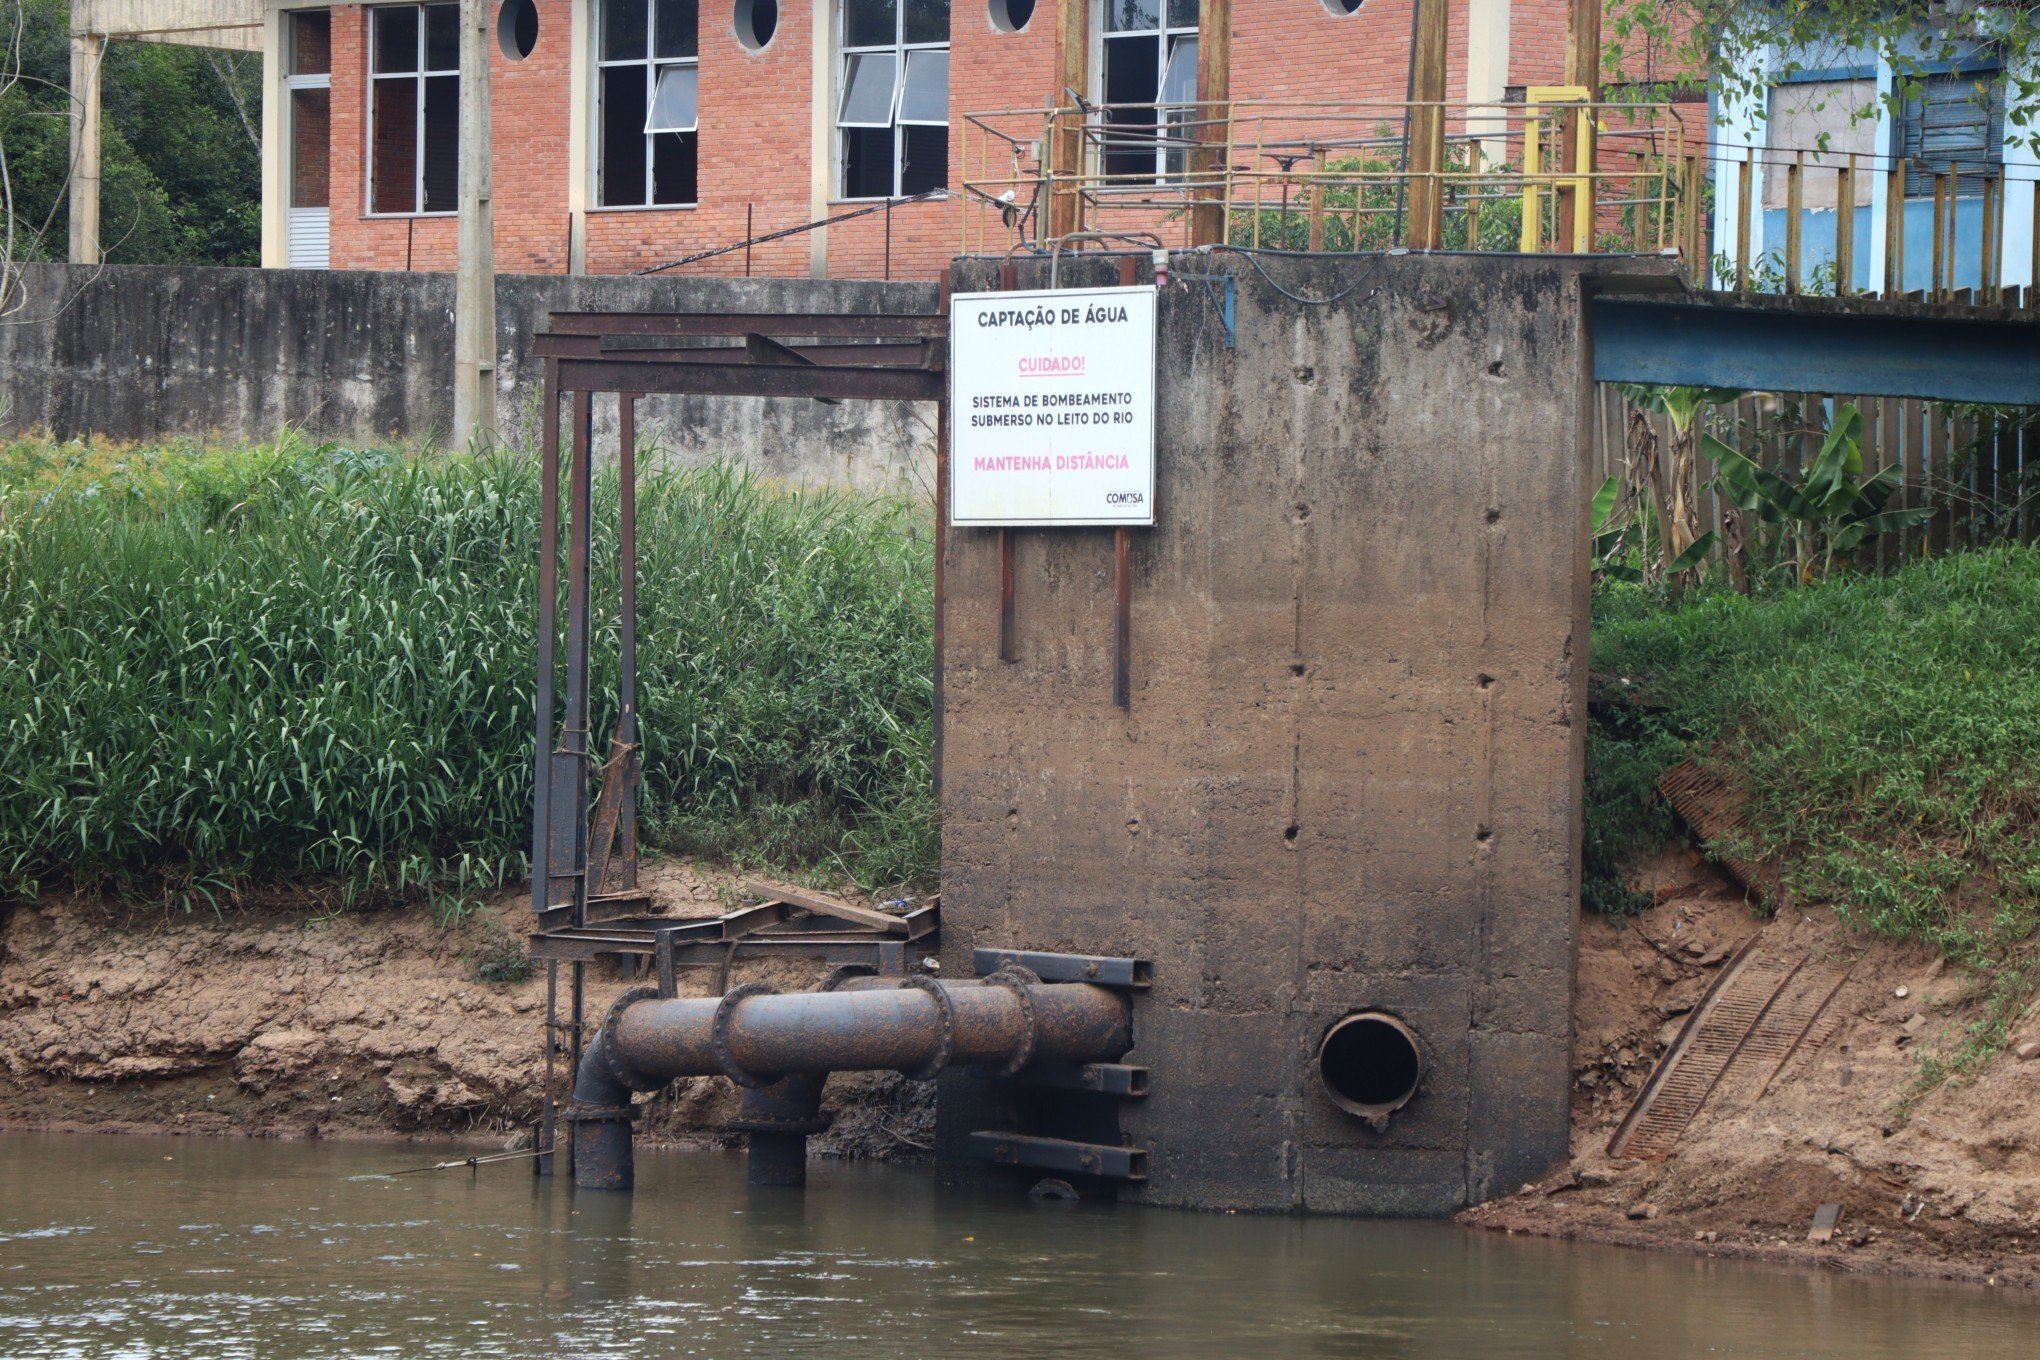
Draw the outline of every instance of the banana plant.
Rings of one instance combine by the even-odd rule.
[[[1626,582],[1645,583],[1652,578],[1633,563],[1635,558],[1653,562],[1652,536],[1644,516],[1637,514],[1633,498],[1626,505],[1622,477],[1613,474],[1600,486],[1591,502],[1592,569],[1597,575]],[[1683,551],[1664,566],[1662,577],[1676,579],[1680,573],[1697,569],[1718,544],[1717,535],[1709,530],[1690,542]],[[1662,543],[1664,536],[1661,532],[1654,537]]]
[[[1799,475],[1764,468],[1710,434],[1701,435],[1701,447],[1716,466],[1715,486],[1741,509],[1769,527],[1784,550],[1781,560],[1792,568],[1800,585],[1831,575],[1838,561],[1844,561],[1872,537],[1922,524],[1934,515],[1932,507],[1886,508],[1903,475],[1895,465],[1864,479],[1861,453],[1862,417],[1853,404],[1840,407],[1829,427],[1821,450],[1810,469]]]
[[[1644,575],[1651,580],[1687,581],[1718,544],[1714,533],[1700,530],[1699,478],[1695,448],[1696,421],[1704,410],[1736,400],[1743,393],[1725,388],[1620,384],[1619,388],[1631,408],[1623,474],[1627,483],[1622,498],[1629,511],[1626,518],[1618,507],[1616,515],[1639,525]],[[1671,431],[1669,447],[1661,451],[1656,430],[1648,418],[1652,414],[1662,415]],[[1652,518],[1642,524],[1643,502],[1647,497]]]

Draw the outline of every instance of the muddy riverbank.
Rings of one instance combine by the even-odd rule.
[[[1751,915],[1735,889],[1694,857],[1679,852],[1653,869],[1657,906],[1635,922],[1582,921],[1572,1163],[1543,1182],[1462,1216],[1481,1228],[1704,1254],[2040,1287],[2040,1063],[2001,1052],[1964,1078],[1921,1090],[1922,1054],[1953,1054],[1981,1010],[1977,984],[1920,951],[1850,935],[1825,912],[1788,913],[1767,924]],[[310,1138],[467,1136],[501,1145],[524,1135],[539,1109],[544,981],[484,982],[479,965],[513,951],[524,905],[509,899],[446,930],[422,909],[316,917],[286,906],[220,916],[114,912],[96,903],[56,899],[10,910],[0,931],[0,1126]],[[1758,1093],[1722,1085],[1661,1161],[1609,1157],[1607,1141],[1715,974],[1760,930],[1762,948],[1799,951],[1847,971],[1830,1004],[1834,1022]],[[931,1091],[889,1075],[839,1077],[828,1085],[835,1128],[814,1143],[819,1155],[916,1159],[932,1139]],[[652,1104],[640,1132],[656,1142],[724,1144],[737,1099],[726,1081],[685,1080]],[[664,865],[657,890],[680,911],[714,915],[732,890],[727,876]],[[820,967],[739,961],[730,977],[794,988],[820,981]],[[1840,1204],[1838,1230],[1824,1245],[1805,1240],[1817,1208]],[[599,1015],[624,983],[593,969],[590,1012]],[[715,970],[683,974],[683,992],[709,994]],[[2040,1033],[2029,1013],[2012,1047]]]
[[[2040,1061],[2030,1060],[2040,1023],[2029,1009],[2004,1051],[1993,1052],[1967,1074],[1930,1086],[1922,1073],[1960,1052],[1983,1014],[1982,983],[1921,949],[1848,932],[1827,909],[1787,910],[1768,922],[1751,915],[1738,888],[1689,850],[1668,851],[1644,877],[1657,905],[1635,921],[1583,920],[1575,1013],[1575,1096],[1571,1163],[1539,1183],[1462,1215],[1462,1221],[1495,1230],[1732,1258],[1773,1260],[1848,1272],[1894,1273],[2040,1287]],[[1660,1058],[1719,973],[1746,944],[1773,957],[1799,959],[1842,978],[1811,1036],[1781,1062],[1728,1068],[1663,1158],[1611,1157],[1608,1144]],[[1817,1210],[1838,1204],[1840,1217],[1827,1242],[1808,1240]]]
[[[0,933],[0,1126],[301,1137],[465,1136],[506,1142],[527,1134],[542,1104],[545,985],[542,971],[520,982],[486,982],[483,965],[514,958],[527,907],[518,898],[501,901],[446,929],[424,908],[309,917],[300,906],[194,915],[115,911],[97,903],[55,898],[9,911]],[[813,1144],[824,1155],[913,1158],[931,1141],[932,1093],[893,1076],[852,1074],[830,1082],[827,1103],[836,1125]],[[648,1108],[639,1132],[656,1142],[721,1144],[738,1099],[727,1081],[703,1078],[678,1082]],[[676,910],[713,916],[731,885],[714,875],[665,865],[656,887]],[[767,981],[784,989],[819,983],[821,967],[736,960],[730,981]],[[625,985],[606,967],[590,969],[589,1014],[599,1017]],[[709,995],[715,969],[682,972],[682,995]]]

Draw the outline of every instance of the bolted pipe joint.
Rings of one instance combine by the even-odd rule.
[[[926,1081],[954,1063],[1012,1071],[1034,1063],[1113,1062],[1132,1047],[1131,1002],[1119,991],[1087,983],[1043,983],[1029,975],[1010,971],[990,979],[952,982],[858,979],[828,990],[780,995],[755,983],[736,988],[719,999],[658,998],[650,988],[627,992],[613,1007],[580,1065],[570,1117],[574,1123],[575,1183],[586,1190],[631,1188],[630,1093],[656,1090],[682,1076],[726,1074],[748,1092],[743,1123],[766,1125],[754,1133],[754,1183],[790,1184],[796,1155],[804,1166],[806,1126],[818,1120],[821,1083],[831,1071],[892,1070]]]
[[[805,1185],[808,1136],[825,1131],[833,1121],[819,1109],[827,1074],[800,1073],[745,1090],[739,1117],[728,1125],[731,1130],[747,1134],[747,1180],[754,1187],[800,1187]]]
[[[630,1191],[635,1181],[630,1129],[635,1116],[632,1094],[656,1090],[665,1084],[643,1077],[620,1058],[614,1039],[615,1022],[624,1010],[634,1002],[658,995],[653,988],[633,988],[618,998],[580,1061],[566,1119],[572,1127],[574,1178],[577,1189]]]

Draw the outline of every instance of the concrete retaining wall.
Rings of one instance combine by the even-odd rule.
[[[26,306],[0,326],[0,398],[7,428],[140,440],[176,433],[261,440],[294,423],[316,436],[356,442],[444,439],[451,421],[453,277],[449,274],[49,265],[28,267]],[[655,397],[640,406],[640,430],[684,462],[729,457],[789,482],[932,493],[933,413],[910,404]],[[934,285],[843,281],[547,276],[505,276],[498,281],[499,416],[508,442],[534,446],[540,364],[527,359],[530,336],[551,310],[926,311],[937,303]],[[614,402],[596,401],[597,426],[613,428]]]
[[[1110,1113],[1047,1105],[964,1076],[946,1079],[941,1115],[944,1156],[959,1170],[968,1130],[1009,1127],[1093,1140],[1123,1136],[1152,1150],[1152,1178],[1134,1197],[1197,1206],[1431,1215],[1515,1189],[1566,1155],[1587,641],[1583,292],[1593,261],[1456,257],[1266,262],[1297,303],[1237,258],[1220,255],[1195,267],[1238,271],[1237,345],[1229,348],[1206,284],[1179,279],[1161,293],[1158,527],[1134,532],[1130,712],[1112,705],[1112,533],[1017,530],[1017,664],[999,661],[996,531],[953,531],[946,561],[943,882],[946,967],[967,970],[974,945],[1149,958],[1155,985],[1136,1010],[1135,1062],[1152,1070],[1152,1094]],[[1309,1065],[1328,1026],[1359,1009],[1387,1010],[1418,1031],[1430,1068],[1419,1094],[1379,1132],[1333,1105]]]

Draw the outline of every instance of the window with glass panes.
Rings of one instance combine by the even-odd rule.
[[[453,213],[457,206],[459,133],[459,37],[457,4],[371,7],[369,210],[372,214]]]
[[[840,151],[839,192],[844,199],[881,198],[915,194],[946,186],[948,175],[949,0],[839,0],[839,61],[837,112]]]
[[[1128,177],[1127,182],[1182,173],[1187,163],[1188,142],[1195,130],[1188,125],[1197,89],[1198,0],[1104,0],[1101,100],[1107,105],[1106,174]]]
[[[607,207],[686,205],[696,202],[698,146],[698,0],[600,0],[597,18],[597,205]]]

